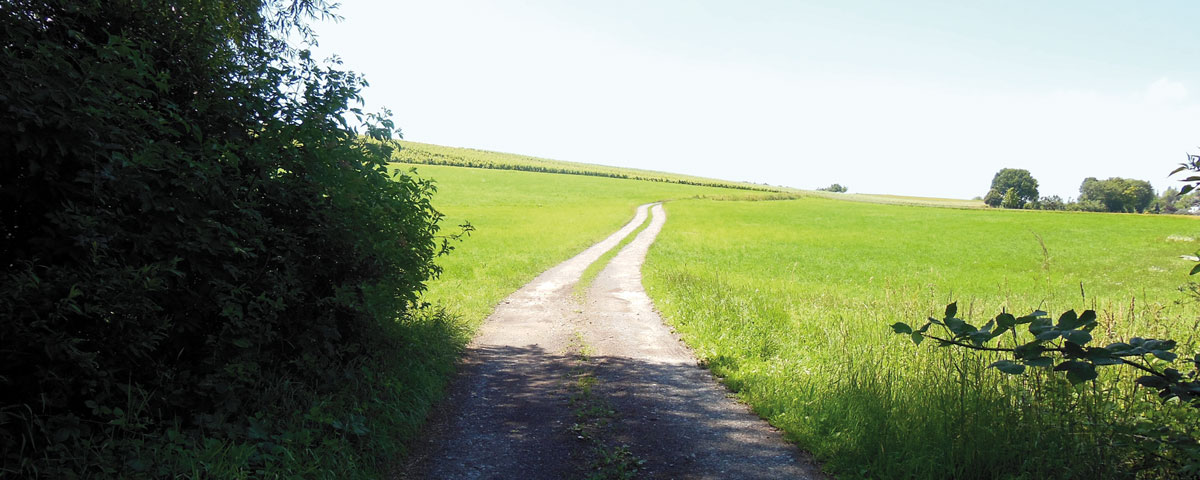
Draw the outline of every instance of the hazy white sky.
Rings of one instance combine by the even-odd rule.
[[[388,107],[408,140],[807,188],[840,183],[857,192],[970,198],[985,193],[997,169],[1027,168],[1040,183],[1042,195],[1076,196],[1083,178],[1121,176],[1149,180],[1159,189],[1178,183],[1166,176],[1189,152],[1200,154],[1200,1],[1030,1],[625,1],[343,1],[341,22],[318,24],[319,55],[339,54],[347,68],[367,75],[367,108]]]

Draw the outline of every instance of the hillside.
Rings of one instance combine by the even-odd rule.
[[[783,194],[789,197],[812,196],[851,201],[884,204],[930,206],[956,208],[987,208],[980,200],[970,200],[860,193],[838,193],[726,180],[657,171],[548,159],[524,155],[467,148],[453,147],[407,141],[399,141],[401,148],[392,155],[395,162],[408,164],[452,166],[593,176],[759,191]]]

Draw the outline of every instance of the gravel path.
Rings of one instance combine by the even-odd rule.
[[[735,399],[698,364],[689,349],[665,326],[642,288],[640,269],[648,249],[667,219],[661,204],[639,206],[632,221],[605,240],[544,273],[503,301],[485,322],[467,352],[444,404],[433,414],[423,436],[427,440],[415,446],[405,476],[412,478],[463,479],[554,479],[594,477],[688,479],[823,478],[810,459]],[[639,226],[652,209],[652,222],[599,273],[582,301],[573,295],[573,288],[584,269]]]

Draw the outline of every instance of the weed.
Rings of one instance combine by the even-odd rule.
[[[609,439],[613,436],[612,423],[618,413],[609,402],[594,391],[600,381],[594,374],[594,368],[589,347],[584,340],[581,333],[577,332],[572,336],[571,347],[576,350],[576,363],[571,370],[569,404],[576,421],[569,428],[576,438],[585,443],[586,470],[585,477],[590,480],[633,479],[645,461],[635,456],[627,445],[616,445]]]

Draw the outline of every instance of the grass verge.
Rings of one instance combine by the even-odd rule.
[[[1141,449],[1122,425],[1149,418],[1196,426],[1196,414],[1157,401],[1120,374],[1110,371],[1097,383],[1071,387],[1059,373],[1041,372],[1014,378],[984,367],[995,358],[968,352],[914,347],[887,327],[895,321],[915,322],[938,313],[954,299],[967,318],[991,317],[1003,310],[1021,313],[1091,308],[1099,311],[1106,338],[1139,336],[1188,338],[1194,332],[1200,308],[1182,300],[1175,288],[1186,281],[1189,262],[1178,257],[1199,247],[1170,239],[1195,238],[1200,226],[1193,219],[1161,216],[941,209],[866,204],[811,198],[776,202],[675,201],[670,204],[672,218],[650,251],[644,272],[647,289],[657,306],[708,366],[759,413],[816,456],[837,476],[851,478],[1130,478],[1178,473],[1160,470],[1141,471],[1155,453]]]

